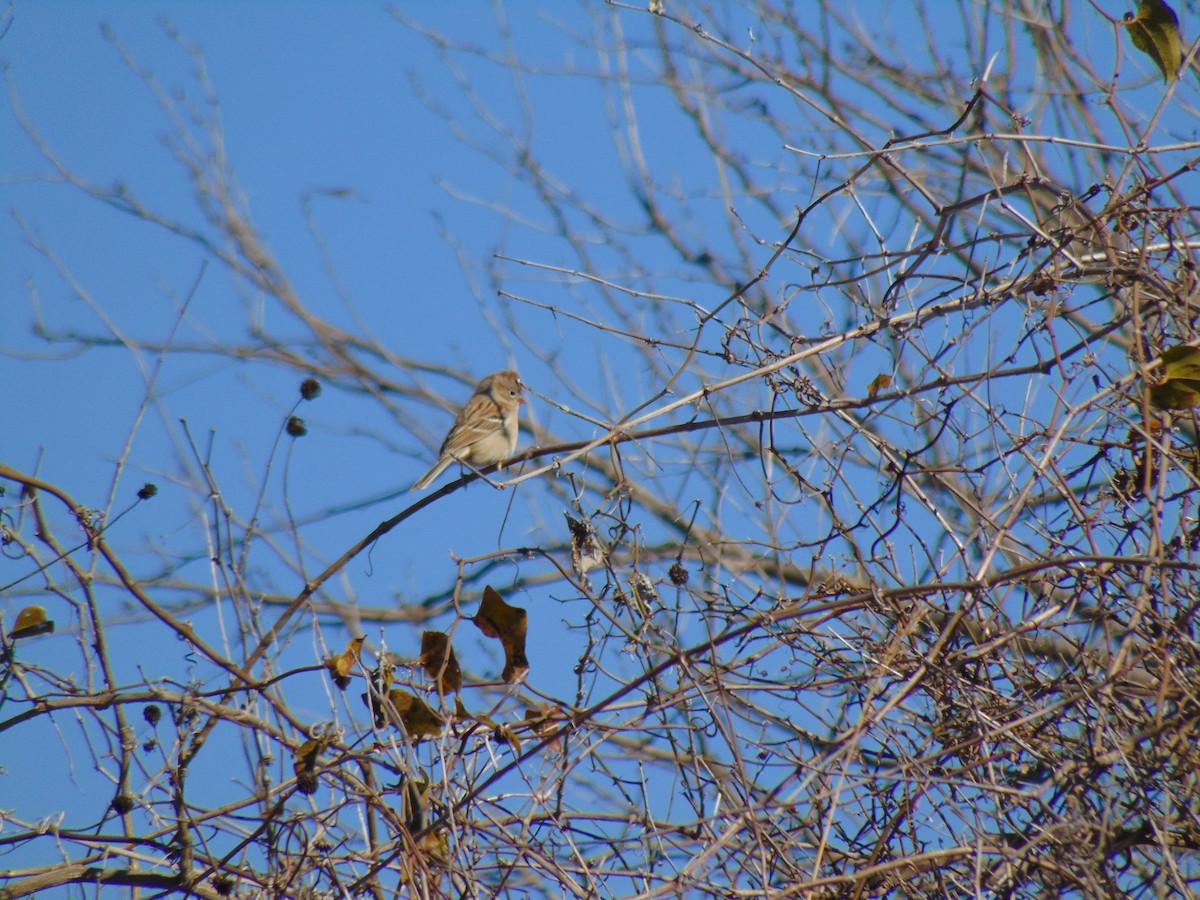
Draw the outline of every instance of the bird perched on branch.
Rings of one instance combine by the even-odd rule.
[[[481,468],[498,462],[512,455],[517,444],[519,425],[518,407],[525,401],[522,396],[523,386],[516,371],[504,370],[487,376],[478,383],[472,396],[459,413],[441,446],[437,463],[413,485],[412,491],[426,488],[453,462],[457,461],[468,464],[474,468]]]

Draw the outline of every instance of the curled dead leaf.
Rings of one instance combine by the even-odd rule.
[[[486,586],[478,613],[472,620],[486,636],[500,639],[505,653],[505,665],[502,676],[506,683],[521,683],[528,674],[529,662],[525,653],[525,647],[528,618],[526,610],[507,604],[491,586]]]
[[[649,618],[660,605],[657,591],[652,580],[642,572],[635,571],[630,574],[628,581],[635,604],[640,614],[645,618]]]
[[[409,737],[417,741],[440,734],[444,724],[441,717],[419,697],[407,691],[396,689],[388,691],[385,712],[390,723],[401,725]]]
[[[595,531],[590,522],[577,520],[569,514],[564,513],[572,538],[571,560],[573,569],[582,580],[588,572],[604,563],[604,552],[595,535]]]
[[[552,704],[547,704],[540,709],[525,708],[524,721],[534,734],[541,736],[551,733],[567,720],[567,716],[563,712],[561,708]]]
[[[426,630],[422,636],[420,662],[428,676],[433,679],[440,694],[457,693],[462,689],[462,673],[447,635],[439,631]]]

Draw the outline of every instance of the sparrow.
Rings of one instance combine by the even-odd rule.
[[[518,438],[519,424],[518,408],[524,401],[522,395],[523,385],[516,371],[504,370],[487,376],[478,383],[472,396],[459,413],[441,446],[437,463],[413,485],[412,490],[426,489],[452,462],[466,463],[477,470],[505,459],[513,454]]]

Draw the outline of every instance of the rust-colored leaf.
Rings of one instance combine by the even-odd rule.
[[[439,631],[426,630],[422,636],[420,662],[428,675],[437,685],[439,693],[444,694],[460,692],[462,685],[462,673],[447,635]]]
[[[23,608],[18,615],[15,623],[8,636],[13,640],[21,638],[30,637],[54,632],[54,622],[46,618],[46,609],[36,604]]]
[[[350,674],[360,659],[361,649],[366,637],[356,637],[347,644],[345,651],[326,660],[325,665],[329,670],[333,680],[340,689],[344,690],[350,684]]]
[[[521,683],[528,674],[529,663],[525,653],[525,646],[528,618],[526,610],[508,605],[491,586],[486,586],[479,611],[472,620],[486,636],[500,639],[505,653],[505,665],[502,676],[505,683]]]

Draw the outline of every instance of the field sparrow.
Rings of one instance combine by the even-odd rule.
[[[480,381],[470,399],[457,416],[440,449],[437,463],[413,485],[413,490],[425,489],[454,461],[466,463],[477,469],[503,460],[513,454],[518,438],[518,408],[524,401],[521,395],[523,386],[516,371],[506,370],[491,374]]]

